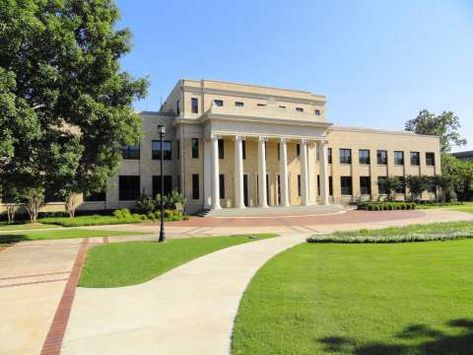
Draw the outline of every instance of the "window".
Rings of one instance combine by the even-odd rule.
[[[87,195],[84,195],[83,198],[84,202],[101,202],[106,200],[106,193],[105,191],[102,191],[98,192],[93,192]]]
[[[320,116],[321,113],[319,109],[315,109],[315,111],[314,111],[316,116]]]
[[[432,193],[436,193],[437,191],[437,189],[435,183],[434,184],[432,180],[431,180],[428,185],[427,192]]]
[[[242,156],[245,161],[246,158],[246,141],[244,140],[242,140]]]
[[[279,162],[280,159],[280,143],[277,143],[277,156]]]
[[[214,105],[218,107],[222,107],[223,105],[223,100],[219,99],[215,99],[217,100],[214,100]]]
[[[193,174],[192,177],[192,198],[194,199],[198,199],[200,198],[199,183],[199,175],[197,174]]]
[[[140,159],[140,145],[138,144],[133,145],[123,146],[121,149],[123,159]]]
[[[286,106],[284,105],[279,105],[278,107],[281,109],[286,109]]]
[[[361,164],[365,164],[369,165],[370,163],[370,151],[368,150],[359,150],[359,163]]]
[[[299,157],[300,155],[301,149],[300,144],[296,144],[296,156]]]
[[[301,194],[301,176],[299,173],[297,176],[297,185],[298,195],[300,198]]]
[[[351,154],[352,153],[351,149],[342,149],[344,148],[340,149],[340,163],[343,164],[350,164],[352,163],[352,159]]]
[[[420,153],[418,152],[410,152],[410,155],[411,165],[415,166],[419,166],[420,164]]]
[[[235,101],[235,106],[238,107],[244,107],[244,102],[239,101]]]
[[[344,195],[352,195],[352,177],[350,176],[343,176],[340,178],[341,184],[341,194]]]
[[[332,164],[332,148],[328,148],[328,164]]]
[[[198,159],[199,157],[199,139],[197,138],[192,138],[192,158]]]
[[[152,195],[154,198],[157,194],[161,194],[161,176],[153,176],[152,179]],[[167,196],[167,195],[171,194],[172,190],[172,176],[168,175],[163,175],[164,179],[163,180],[164,184],[163,195]]]
[[[218,139],[218,153],[219,159],[224,159],[224,140],[222,139]]]
[[[152,159],[155,160],[160,160],[161,158],[161,142],[153,139],[152,144]],[[172,158],[172,142],[170,141],[163,141],[163,156],[164,160],[171,160]]]
[[[426,165],[429,166],[435,166],[435,153],[429,152],[427,152],[426,155]]]
[[[119,176],[119,201],[132,201],[137,200],[140,196],[140,176]]]
[[[299,112],[304,112],[304,109],[300,107],[296,107],[296,111]]]
[[[177,140],[176,143],[176,159],[180,159],[180,140]]]
[[[191,107],[192,113],[198,113],[198,98],[191,98]]]
[[[360,176],[360,193],[363,195],[370,195],[371,193],[371,180],[369,176],[368,177],[364,176]]]
[[[225,199],[225,178],[224,174],[220,174],[219,177],[219,187],[220,199]]]
[[[394,163],[397,165],[404,165],[404,152],[400,151],[395,151],[394,154]]]
[[[332,196],[333,196],[333,179],[331,175],[329,178],[329,195]]]
[[[377,164],[380,165],[387,165],[388,161],[387,152],[386,150],[378,150],[377,153]]]
[[[180,116],[180,100],[177,100],[176,105],[176,112],[177,116]]]
[[[398,186],[396,187],[395,192],[395,193],[400,194],[405,194],[406,192],[406,182],[404,177],[398,177],[400,182]]]
[[[257,107],[264,107],[267,105],[262,103],[257,103]]]
[[[380,176],[378,178],[378,190],[379,194],[387,194],[386,181],[386,177]]]

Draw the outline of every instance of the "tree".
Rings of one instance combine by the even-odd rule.
[[[446,202],[448,192],[450,191],[452,184],[452,178],[450,175],[444,174],[446,175],[438,175],[433,177],[433,182],[432,180],[433,185],[439,188],[440,188],[441,197],[440,198],[441,202]]]
[[[119,60],[130,51],[130,33],[127,29],[115,30],[120,13],[112,0],[90,0],[26,1],[5,0],[0,3],[0,117],[0,183],[13,181],[21,191],[38,191],[51,190],[59,191],[67,200],[77,193],[90,193],[104,190],[109,177],[116,173],[121,158],[120,147],[137,141],[141,134],[141,122],[139,116],[132,109],[132,102],[145,96],[148,83],[143,79],[135,80],[120,70]],[[41,194],[26,193],[36,201]]]
[[[442,174],[447,177],[450,181],[450,186],[447,192],[447,196],[449,192],[454,192],[461,201],[464,201],[469,194],[473,191],[473,162],[463,161],[455,157],[448,154],[442,154]]]
[[[403,182],[399,177],[389,176],[384,179],[380,182],[383,184],[387,194],[388,198],[388,200],[392,200],[394,196],[393,196],[395,191],[403,187]]]
[[[453,146],[461,146],[467,143],[466,139],[462,138],[458,131],[461,126],[459,119],[452,111],[444,112],[437,116],[425,109],[420,111],[417,117],[406,122],[405,126],[405,130],[414,132],[418,134],[431,135],[436,135],[440,136],[441,149],[444,153],[450,151]]]
[[[408,176],[406,180],[406,184],[410,191],[412,200],[420,200],[420,197],[423,192],[427,190],[430,184],[430,180],[429,177],[422,175],[415,175],[411,176]]]

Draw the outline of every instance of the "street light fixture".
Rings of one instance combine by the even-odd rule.
[[[163,140],[165,133],[165,129],[164,125],[158,125],[157,129],[158,131],[160,142],[160,225],[159,242],[165,242],[164,225],[164,188],[163,165],[164,153],[163,144]]]

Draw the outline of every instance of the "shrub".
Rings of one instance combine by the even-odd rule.
[[[125,208],[121,209],[118,209],[113,212],[113,216],[117,218],[122,219],[132,218],[132,215],[129,209]]]
[[[416,208],[416,204],[411,202],[392,202],[387,201],[383,202],[367,202],[359,203],[358,206],[358,210],[374,211],[397,210],[409,210],[414,209]]]

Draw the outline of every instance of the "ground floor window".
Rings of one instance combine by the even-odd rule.
[[[200,198],[199,181],[199,175],[197,174],[193,174],[192,177],[192,198],[194,199],[198,199]]]
[[[119,201],[130,201],[137,200],[140,196],[140,176],[119,176]]]
[[[93,192],[86,195],[85,196],[85,193],[83,198],[84,202],[102,202],[106,200],[106,193],[105,191],[101,191],[99,192]]]
[[[360,193],[363,195],[370,195],[371,193],[371,180],[369,176],[368,177],[364,176],[360,176]]]
[[[333,180],[331,176],[330,175],[328,179],[329,185],[329,195],[332,196],[333,196]],[[321,196],[321,190],[320,175],[317,175],[317,186],[318,196]]]
[[[301,194],[301,175],[297,175],[297,185],[298,195],[300,198]]]
[[[395,193],[400,194],[405,194],[406,192],[406,181],[405,177],[400,176],[402,177],[398,177],[400,182],[398,186],[396,187],[395,192]]]
[[[380,177],[382,176],[378,177],[378,190],[379,194],[387,194],[386,181],[386,177]]]
[[[157,194],[161,194],[161,176],[153,176],[152,179],[152,195],[154,198]],[[171,194],[172,190],[172,176],[168,175],[164,175],[163,178],[164,187],[163,195],[167,195]]]
[[[350,176],[343,176],[340,178],[341,184],[341,194],[344,195],[352,195],[352,177]]]
[[[225,178],[224,174],[220,174],[219,177],[219,185],[220,199],[225,199]]]

